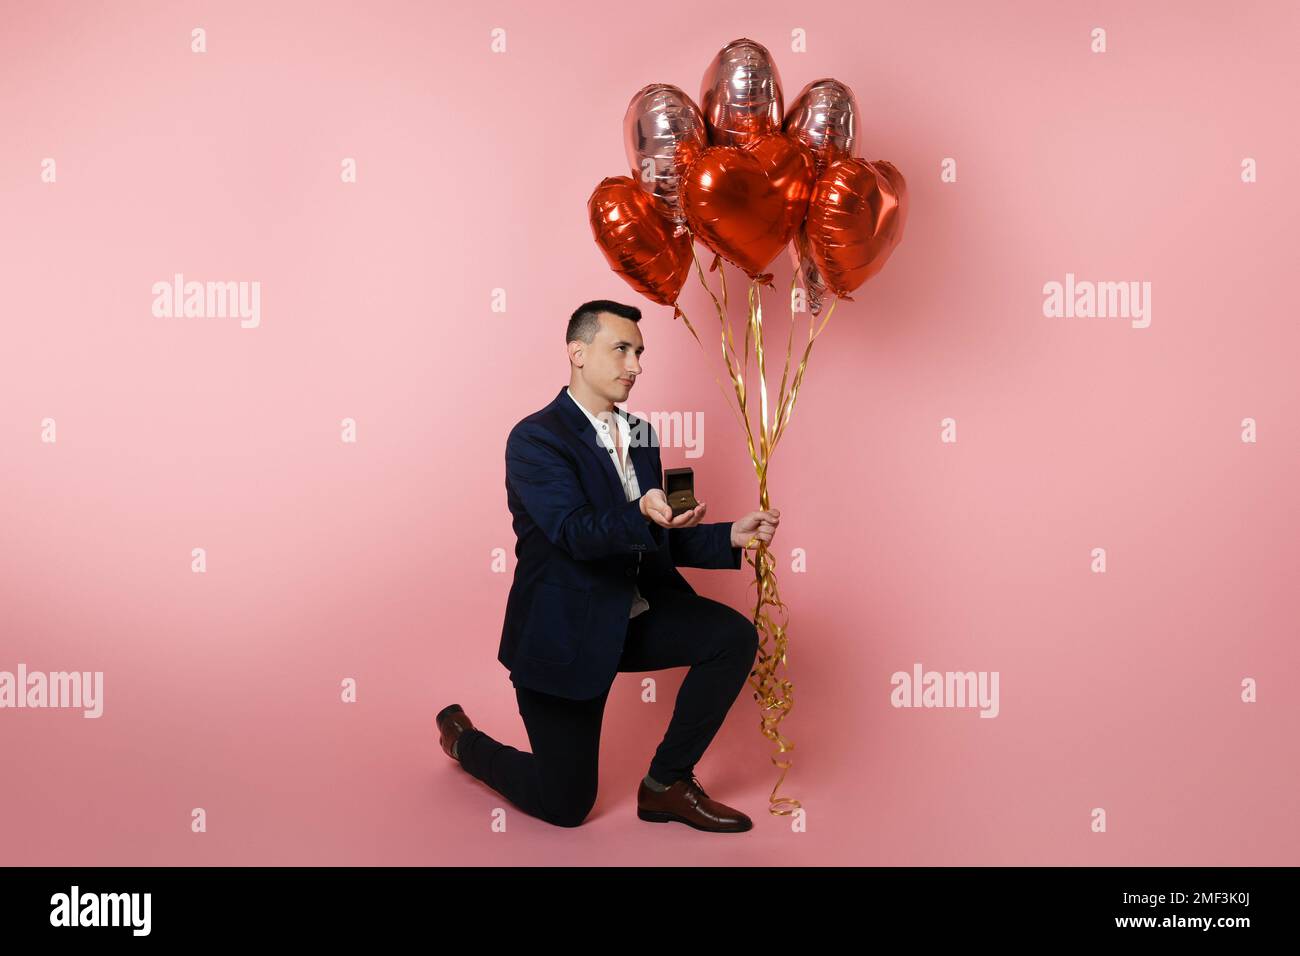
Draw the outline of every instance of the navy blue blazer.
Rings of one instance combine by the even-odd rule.
[[[516,569],[507,602],[498,656],[514,684],[580,701],[605,693],[615,678],[627,631],[635,583],[653,609],[655,592],[667,587],[696,593],[676,567],[740,569],[743,549],[730,545],[731,522],[702,523],[690,528],[666,529],[640,514],[639,500],[628,501],[611,452],[600,440],[595,427],[563,387],[549,405],[516,423],[506,443],[506,493],[516,536]],[[634,430],[627,451],[642,493],[663,486],[658,437],[649,424],[614,406]],[[651,440],[637,444],[639,424]]]

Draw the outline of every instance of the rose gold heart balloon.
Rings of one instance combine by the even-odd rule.
[[[780,131],[783,117],[783,97],[779,73],[769,51],[756,41],[743,38],[732,41],[720,50],[706,70],[702,81],[699,101],[712,145],[740,146],[762,134]]]
[[[852,91],[848,86],[832,78],[824,78],[809,83],[792,103],[784,119],[783,129],[786,134],[808,146],[814,158],[817,177],[821,176],[828,164],[838,159],[852,157],[856,141],[856,100]]]
[[[675,235],[672,223],[661,214],[652,197],[630,177],[607,177],[596,187],[588,201],[589,218],[594,238],[613,270],[640,293],[655,302],[666,305],[675,303],[686,280],[693,260],[690,235]]]
[[[805,144],[813,155],[817,177],[821,175],[828,164],[838,159],[851,157],[856,140],[856,100],[852,91],[846,84],[832,78],[822,78],[806,85],[787,110],[783,126],[786,135]],[[812,257],[805,227],[801,227],[789,247],[790,257],[795,271],[802,274],[808,310],[815,316],[820,313],[827,288],[824,279]]]
[[[814,186],[806,223],[808,241],[813,260],[830,290],[838,297],[849,299],[849,294],[881,269],[901,239],[908,211],[908,194],[904,178],[892,164],[881,159],[871,162],[858,158],[836,160],[829,164]]]
[[[806,147],[779,132],[758,137],[743,147],[711,146],[688,168],[683,187],[683,203],[692,231],[708,248],[741,268],[754,280],[770,283],[771,275],[761,273],[791,240],[805,215],[813,181],[813,161]]]
[[[698,107],[681,89],[668,84],[653,84],[645,87],[632,97],[624,117],[624,141],[633,179],[662,205],[662,210],[674,224],[678,235],[686,231],[686,217],[681,203],[680,182],[686,169],[708,145],[704,119]]]

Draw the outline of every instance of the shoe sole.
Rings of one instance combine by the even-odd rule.
[[[716,833],[746,832],[752,828],[752,823],[748,826],[742,827],[720,828],[701,826],[679,815],[664,811],[651,811],[638,808],[637,813],[638,818],[644,821],[657,823],[678,822],[700,831]]]
[[[453,704],[445,707],[435,715],[435,724],[440,725],[443,718],[453,712],[462,710],[461,704]]]

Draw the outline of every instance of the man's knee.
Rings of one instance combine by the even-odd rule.
[[[594,769],[580,775],[586,779],[579,779],[579,771],[574,767],[563,780],[545,776],[540,798],[542,812],[538,815],[547,822],[564,827],[576,827],[583,823],[597,800],[598,783]]]
[[[554,808],[548,807],[542,818],[547,822],[559,826],[569,828],[578,827],[586,820],[595,802],[594,798]]]
[[[759,644],[759,637],[756,625],[740,612],[729,607],[720,620],[716,621],[708,642],[708,656],[715,658],[743,658],[752,662]]]
[[[730,630],[730,638],[737,650],[752,657],[756,653],[759,642],[759,637],[757,627],[751,619],[733,609],[733,625]]]

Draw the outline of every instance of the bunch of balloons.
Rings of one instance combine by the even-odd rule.
[[[593,235],[613,270],[644,296],[662,305],[675,305],[693,261],[692,237],[745,272],[753,282],[771,285],[771,274],[763,271],[788,247],[796,271],[803,276],[808,309],[817,316],[827,292],[844,299],[882,268],[902,236],[908,208],[905,179],[890,162],[854,157],[858,108],[851,88],[830,77],[809,83],[786,111],[778,70],[767,48],[744,37],[727,44],[713,59],[702,79],[699,106],[676,85],[650,84],[633,96],[624,119],[624,139],[632,175],[604,178],[587,202]]]
[[[653,302],[674,307],[703,349],[703,343],[677,302],[693,263],[718,312],[721,349],[757,479],[759,509],[769,510],[768,475],[773,453],[791,418],[813,344],[838,303],[881,269],[901,238],[907,215],[907,192],[903,177],[890,162],[855,157],[857,105],[851,88],[829,77],[809,83],[786,112],[779,75],[768,50],[744,37],[725,45],[705,71],[698,105],[679,88],[666,84],[647,85],[632,98],[624,119],[624,138],[632,176],[606,177],[589,197],[588,210],[594,238],[614,271]],[[777,758],[794,748],[778,727],[793,705],[793,682],[777,674],[786,661],[788,609],[778,593],[775,556],[759,541],[752,558],[757,594],[753,619],[760,636],[757,662],[749,677],[762,714],[761,730],[779,749],[772,762],[782,771],[769,799],[772,814],[790,814],[801,804],[778,793],[790,764]],[[772,273],[764,271],[787,248],[804,286],[805,310],[818,317],[828,292],[833,297],[815,333],[810,320],[807,343],[792,370],[796,282],[791,283],[791,333],[775,403],[769,401],[760,285],[772,285]],[[737,346],[729,320],[725,270],[721,270],[721,300],[713,293],[694,254],[695,239],[714,252],[713,272],[725,258],[750,278],[743,353]],[[757,363],[757,376],[747,374],[751,344]],[[750,422],[752,407],[757,413],[757,428]]]

